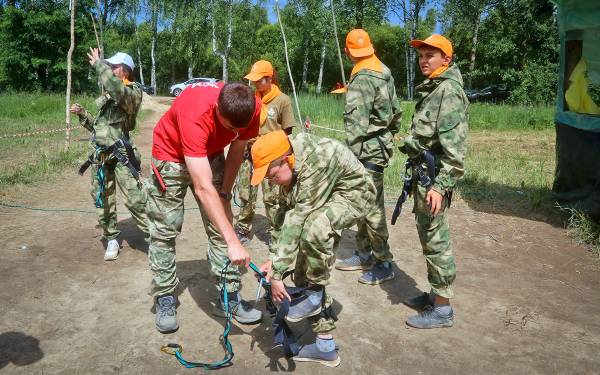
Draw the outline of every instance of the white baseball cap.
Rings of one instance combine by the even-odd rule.
[[[126,65],[133,71],[135,67],[135,65],[131,56],[127,54],[122,52],[119,52],[114,55],[108,59],[104,60],[109,64],[114,65],[124,64]]]

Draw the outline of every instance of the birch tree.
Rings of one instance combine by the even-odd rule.
[[[72,78],[71,72],[72,70],[72,57],[75,46],[75,28],[76,0],[70,0],[70,46],[68,50],[67,57],[67,77],[66,100],[66,126],[65,145],[65,149],[68,149],[70,145],[71,129],[71,114],[70,109]]]
[[[211,0],[210,4],[211,12],[212,46],[213,54],[221,59],[222,63],[222,80],[227,83],[228,79],[228,62],[232,44],[233,24],[233,13],[234,1],[232,0],[222,1],[227,7],[227,28],[225,42],[221,47],[221,49],[218,49],[216,25],[216,19],[219,13],[219,6],[215,6],[214,0]]]

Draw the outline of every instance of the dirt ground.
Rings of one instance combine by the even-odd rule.
[[[271,350],[270,317],[260,325],[246,326],[235,324],[230,338],[235,352],[234,365],[219,372],[252,374],[292,371],[302,374],[571,374],[600,374],[600,325],[599,260],[584,249],[574,244],[561,228],[525,215],[480,207],[468,202],[457,202],[452,209],[452,232],[458,268],[454,328],[425,331],[407,328],[403,321],[415,312],[400,302],[428,288],[425,266],[413,221],[408,208],[390,231],[397,278],[380,286],[367,286],[357,283],[358,273],[333,271],[330,292],[336,301],[339,320],[335,336],[340,348],[341,366],[333,370],[316,364],[297,363],[282,358],[279,350]],[[50,212],[0,207],[0,373],[5,374],[179,374],[199,372],[181,367],[175,358],[160,352],[161,345],[175,341],[184,346],[184,356],[191,360],[216,361],[224,355],[219,343],[223,322],[211,314],[211,302],[217,295],[208,277],[205,234],[191,193],[187,196],[185,224],[177,243],[177,266],[181,283],[178,312],[180,330],[165,336],[155,331],[151,297],[147,295],[150,279],[146,245],[126,211],[119,216],[124,248],[116,262],[104,262],[101,238],[89,193],[89,175],[80,178],[74,169],[49,183],[8,192],[4,199],[35,207],[79,209],[83,212]],[[144,122],[136,141],[148,161],[153,126],[169,101],[164,98],[146,102],[157,111]],[[259,233],[249,245],[256,264],[266,259],[267,250],[264,235],[265,219],[260,210],[254,226]],[[354,249],[354,229],[345,232],[339,256],[349,255]],[[253,301],[257,284],[249,272],[244,277],[243,296]],[[298,333],[307,332],[307,324],[293,326]]]

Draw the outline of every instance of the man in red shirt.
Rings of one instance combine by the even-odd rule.
[[[248,87],[239,83],[197,83],[185,89],[158,122],[154,130],[152,154],[152,177],[147,185],[148,197],[147,209],[150,223],[149,263],[153,274],[151,293],[155,298],[156,310],[156,326],[159,331],[165,333],[177,330],[175,290],[179,282],[176,274],[175,251],[175,240],[182,228],[184,213],[184,200],[187,190],[191,187],[201,212],[208,239],[208,257],[210,270],[219,289],[218,280],[227,261],[233,262],[225,271],[229,301],[234,317],[238,322],[248,324],[260,321],[263,315],[239,297],[240,273],[237,266],[249,264],[250,256],[238,239],[232,226],[231,191],[243,157],[246,141],[258,136],[261,102]],[[225,316],[222,303],[223,297],[221,290],[220,303],[215,304],[215,315]],[[225,159],[224,148],[229,145],[229,150]]]

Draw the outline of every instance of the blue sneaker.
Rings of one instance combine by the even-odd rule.
[[[453,327],[453,311],[450,305],[442,305],[432,306],[430,305],[425,307],[423,311],[418,314],[407,319],[406,324],[414,328],[425,329]]]
[[[317,338],[315,343],[303,346],[297,355],[293,357],[293,360],[299,362],[314,362],[322,364],[329,367],[337,367],[341,362],[338,352],[336,348],[334,339],[325,339]]]
[[[335,264],[335,268],[342,271],[367,270],[372,268],[373,264],[373,258],[370,253],[364,253],[355,252],[351,257],[343,259],[336,260]]]
[[[384,261],[386,262],[379,262],[373,266],[371,270],[364,272],[361,276],[358,281],[363,284],[374,285],[380,284],[386,281],[393,279],[395,276],[390,262]]]
[[[157,297],[155,306],[156,310],[155,324],[158,331],[162,333],[168,333],[175,332],[179,328],[176,313],[176,303],[175,298],[171,295],[165,295]]]
[[[308,289],[304,291],[306,297],[296,304],[289,307],[288,313],[285,318],[288,322],[298,322],[309,317],[317,315],[321,312],[322,308],[323,290],[316,291]]]

